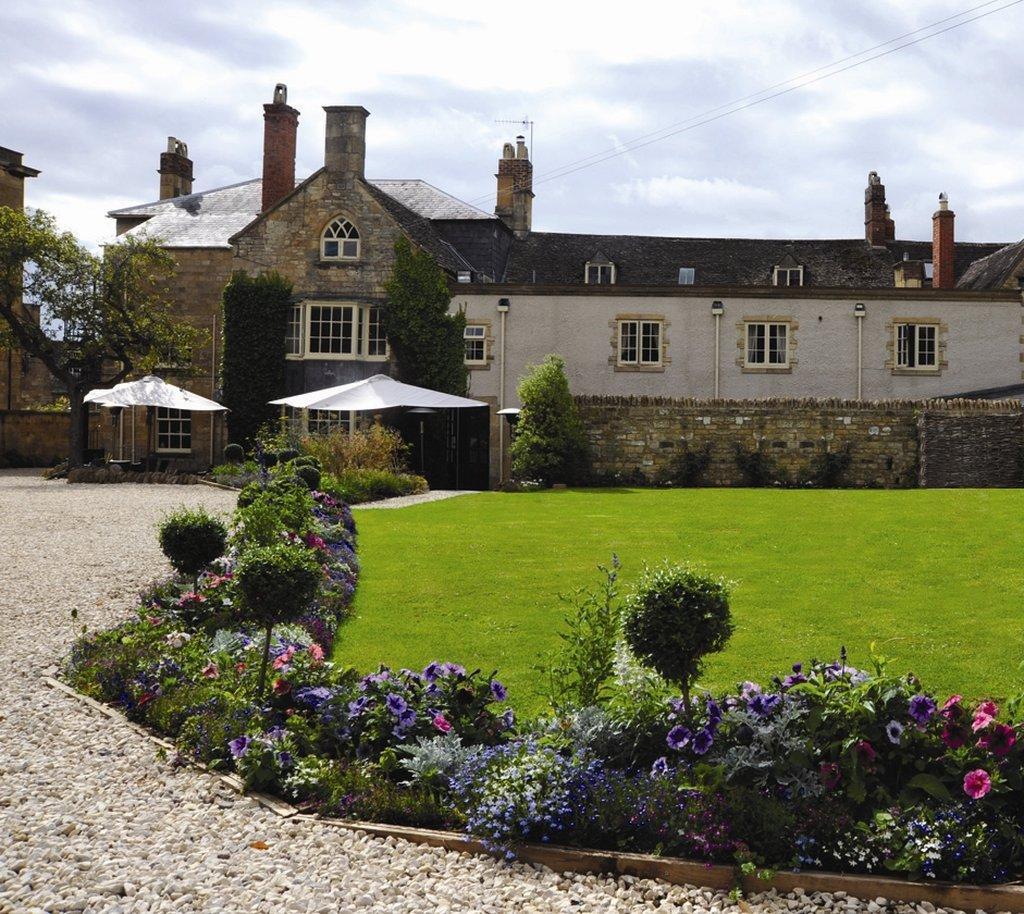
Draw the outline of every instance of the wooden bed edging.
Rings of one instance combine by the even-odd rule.
[[[843,892],[869,902],[877,898],[914,904],[929,902],[938,907],[973,912],[1024,914],[1024,884],[979,885],[913,881],[869,875],[852,875],[819,871],[776,871],[768,880],[742,874],[737,866],[708,864],[677,858],[539,844],[524,844],[516,847],[517,861],[543,865],[557,872],[592,873],[660,880],[675,885],[688,885],[724,891],[740,886],[747,895],[774,890],[783,895],[800,888],[808,894]],[[324,817],[301,813],[292,805],[276,797],[253,791],[245,792],[243,782],[235,775],[211,771],[206,765],[189,764],[218,778],[222,783],[278,815],[384,838],[388,837],[458,852],[494,856],[482,842],[459,832],[427,829]],[[117,719],[162,749],[173,750],[174,745],[141,726],[126,719],[122,713],[81,693],[52,676],[43,675],[43,682],[113,719]]]

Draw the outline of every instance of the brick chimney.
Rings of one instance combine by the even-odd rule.
[[[885,189],[877,172],[871,171],[868,177],[868,185],[865,191],[865,237],[869,244],[875,247],[884,247],[887,241],[892,241],[895,237],[895,226],[885,199]]]
[[[325,167],[329,181],[347,184],[364,177],[366,142],[365,138],[366,122],[369,112],[361,106],[325,106],[326,118],[325,147]]]
[[[523,237],[531,231],[532,221],[532,202],[534,195],[532,188],[533,165],[529,158],[524,136],[516,136],[516,144],[505,143],[498,165],[497,180],[497,195],[495,213],[518,237]]]
[[[185,143],[174,137],[168,137],[167,144],[167,151],[160,154],[160,167],[158,171],[160,178],[160,199],[162,200],[192,193],[193,179],[193,163],[188,157],[188,149]]]
[[[949,209],[947,194],[939,193],[939,209],[933,214],[933,239],[932,250],[933,270],[932,287],[936,289],[952,289],[955,284],[954,261],[954,227],[955,213]]]
[[[262,211],[267,210],[294,189],[297,129],[299,112],[287,104],[287,86],[278,83],[274,88],[273,103],[263,105],[265,126],[264,134],[262,185]]]

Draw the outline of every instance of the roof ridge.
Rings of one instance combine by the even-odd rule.
[[[203,196],[263,181],[259,178],[248,179],[227,185],[161,199],[108,211],[107,215],[111,217],[129,213],[134,210],[165,204],[170,204],[191,197]]]

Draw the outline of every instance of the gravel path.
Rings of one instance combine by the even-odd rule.
[[[431,490],[424,493],[391,498],[363,504],[357,506],[359,510],[368,509],[392,509],[401,508],[413,505],[443,500],[463,495],[479,494],[471,490]]]
[[[77,630],[107,625],[129,610],[139,583],[165,569],[154,537],[154,523],[183,502],[225,512],[233,506],[234,494],[202,486],[78,485],[42,481],[29,472],[0,472],[0,677],[0,914],[170,912],[487,912],[721,912],[740,911],[725,896],[646,881],[569,875],[365,836],[309,822],[282,820],[250,800],[233,795],[211,777],[188,770],[175,770],[156,756],[153,746],[126,727],[39,683],[40,673],[59,659]],[[849,913],[851,901],[806,895],[800,899],[764,898],[742,908],[746,914],[830,908]]]

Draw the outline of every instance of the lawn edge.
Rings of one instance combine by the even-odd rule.
[[[737,866],[707,864],[678,858],[537,844],[517,845],[515,858],[520,862],[543,865],[557,872],[593,873],[660,880],[675,885],[686,885],[725,891],[740,887],[748,895],[774,890],[783,895],[799,889],[808,894],[844,892],[867,902],[879,898],[913,904],[924,902],[968,912],[1024,914],[1024,885],[1015,883],[988,886],[957,883],[927,883],[869,875],[851,875],[821,871],[776,871],[767,879],[742,874]],[[204,765],[184,760],[187,766],[215,777],[238,794],[249,798],[280,817],[318,823],[329,827],[480,856],[498,856],[477,839],[458,832],[348,820],[304,814],[287,802],[258,791],[245,791],[243,782],[235,775],[215,771]],[[42,675],[42,682],[113,720],[117,720],[163,750],[176,751],[173,744],[140,725],[128,720],[121,712],[86,695],[50,675]]]

